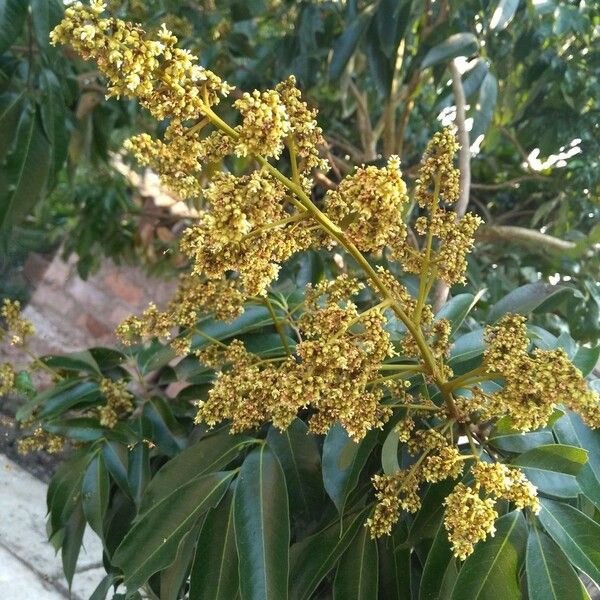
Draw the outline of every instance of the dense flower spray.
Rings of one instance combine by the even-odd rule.
[[[246,92],[231,104],[240,117],[232,126],[214,111],[233,88],[199,63],[195,56],[177,47],[177,39],[164,26],[153,40],[139,26],[104,15],[104,3],[94,0],[88,8],[77,2],[65,10],[65,17],[52,34],[53,43],[68,43],[85,59],[94,60],[108,81],[108,96],[135,97],[152,116],[169,123],[161,140],[141,133],[124,144],[140,163],[156,170],[165,184],[182,197],[202,200],[201,217],[182,235],[181,251],[189,260],[189,272],[182,277],[176,296],[163,311],[152,305],[141,315],[128,318],[117,331],[126,345],[144,336],[168,339],[178,355],[194,354],[216,373],[206,400],[199,402],[196,420],[212,427],[226,420],[234,433],[269,423],[284,430],[300,412],[314,433],[325,433],[337,422],[358,442],[372,430],[388,426],[406,446],[407,456],[400,470],[374,476],[375,500],[368,524],[373,536],[388,535],[404,511],[417,512],[421,505],[421,485],[449,479],[457,482],[445,501],[445,524],[455,556],[465,560],[478,542],[493,534],[499,499],[536,513],[539,509],[536,489],[519,469],[483,459],[486,441],[479,424],[507,417],[517,430],[535,429],[547,424],[558,402],[578,412],[592,427],[600,425],[598,398],[562,351],[531,350],[524,318],[510,314],[485,330],[486,349],[481,366],[455,377],[448,364],[451,324],[436,317],[426,300],[435,281],[463,282],[480,217],[469,213],[457,222],[452,206],[459,197],[459,174],[453,163],[458,144],[451,130],[437,132],[426,148],[413,196],[419,213],[413,227],[418,243],[410,242],[404,216],[410,200],[397,157],[391,157],[385,167],[360,166],[317,202],[312,195],[312,171],[328,168],[318,151],[324,141],[315,110],[306,105],[292,77],[270,90]],[[306,289],[301,303],[291,308],[269,292],[285,260],[306,249],[333,249],[353,259],[362,275],[351,277],[343,272]],[[236,319],[250,303],[267,307],[281,341],[281,353],[267,357],[249,351],[239,339],[223,344],[204,333],[198,321],[209,313],[222,320]],[[107,403],[101,410],[102,423],[109,428],[135,408],[123,382],[103,381],[100,386]],[[18,344],[29,332],[9,304],[3,312]],[[251,159],[249,171],[238,177],[224,167],[228,156]],[[414,296],[397,278],[398,269],[419,276],[419,290]],[[386,257],[393,268],[374,267],[368,257]],[[2,387],[11,385],[13,373],[3,367]],[[480,383],[492,379],[499,384],[491,393]],[[198,352],[193,345],[198,335],[206,345]]]

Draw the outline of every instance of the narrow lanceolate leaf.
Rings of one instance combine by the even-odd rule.
[[[477,545],[474,552],[465,562],[460,571],[451,596],[452,600],[517,600],[521,600],[522,596],[519,585],[519,571],[525,552],[527,537],[527,526],[522,511],[514,511],[502,517],[496,523],[496,532],[494,537],[490,537]]]
[[[301,515],[309,519],[319,518],[324,496],[324,489],[321,474],[321,461],[319,449],[315,436],[308,433],[308,428],[302,420],[296,418],[285,431],[281,432],[274,427],[270,428],[267,438],[269,446],[276,455],[284,471],[288,492],[292,518],[296,515]]]
[[[144,441],[140,441],[135,446],[129,455],[128,472],[127,476],[129,489],[136,506],[139,506],[145,489],[151,477],[150,473],[149,450],[148,446]]]
[[[400,547],[403,540],[406,536],[405,527],[401,526],[396,527],[392,534],[378,540],[379,558],[379,593],[378,600],[403,600],[411,597],[410,584],[410,562],[411,550],[407,547]]]
[[[334,600],[343,600],[351,598],[355,600],[371,600],[377,597],[378,583],[378,549],[376,541],[371,538],[370,533],[367,527],[363,527],[358,533],[340,560],[334,581],[333,592]]]
[[[4,53],[11,45],[20,34],[25,22],[28,6],[28,2],[21,0],[2,0],[0,3],[0,54]]]
[[[240,590],[242,600],[286,600],[288,595],[289,550],[290,532],[288,498],[283,471],[276,457],[265,443],[252,451],[245,460],[239,474],[234,497],[234,517],[236,545],[239,560]]]
[[[80,501],[66,523],[64,539],[61,550],[63,569],[66,578],[70,589],[75,572],[78,558],[82,543],[86,522]]]
[[[317,533],[293,545],[290,551],[290,600],[308,600],[323,579],[335,566],[344,552],[365,522],[369,508],[351,514],[342,520],[342,524],[338,521]]]
[[[558,546],[545,534],[535,527],[530,530],[527,546],[526,565],[527,585],[529,600],[589,600],[589,596],[576,573]]]
[[[328,433],[325,440],[323,450],[323,479],[326,491],[336,506],[339,512],[343,513],[344,507],[349,494],[357,485],[360,473],[377,441],[377,431],[371,431],[359,444],[353,441],[341,425],[335,424]]]
[[[475,35],[469,32],[456,33],[445,40],[445,41],[429,50],[422,61],[421,68],[422,69],[447,61],[458,56],[468,56],[476,51],[478,47],[477,39]]]
[[[395,429],[392,429],[386,437],[382,447],[381,462],[384,473],[389,475],[395,473],[400,470],[398,455],[399,435]]]
[[[198,539],[190,583],[190,600],[230,600],[236,597],[239,587],[238,566],[233,517],[233,493],[230,489],[218,507],[210,511],[205,522]]]
[[[101,453],[99,451],[89,464],[83,478],[82,489],[82,501],[84,514],[87,521],[95,532],[103,539],[103,522],[108,504],[110,488],[110,482],[108,473]]]
[[[27,215],[44,193],[48,176],[51,154],[51,148],[42,126],[38,109],[33,105],[29,105],[22,112],[17,131],[14,148],[7,158],[5,165],[5,171],[7,178],[7,184],[5,189],[0,190],[0,231],[14,224]]]
[[[217,505],[225,493],[234,474],[230,472],[220,472],[198,477],[192,477],[185,486],[181,486],[152,507],[131,528],[115,552],[112,562],[123,570],[124,576],[124,583],[130,591],[134,591],[144,584],[153,574],[172,563],[176,556],[181,541],[202,515],[211,508]]]
[[[155,505],[178,489],[188,484],[191,474],[195,477],[223,469],[238,456],[241,451],[249,445],[256,443],[254,439],[243,436],[231,435],[224,431],[214,435],[207,436],[188,448],[166,463],[150,481],[141,500],[139,511],[141,516]]]
[[[428,554],[423,570],[419,592],[419,600],[436,600],[440,598],[448,597],[458,575],[457,560],[453,557],[450,544],[448,540],[448,534],[443,524],[440,524],[438,531],[434,539]]]
[[[576,497],[580,490],[575,477],[587,460],[587,452],[581,448],[573,446],[558,444],[550,444],[529,450],[516,458],[512,463],[522,469],[530,481],[543,492],[558,497]]]
[[[538,517],[547,532],[555,541],[573,565],[585,573],[600,586],[600,525],[573,507],[569,505],[546,499],[541,499],[542,509]]]

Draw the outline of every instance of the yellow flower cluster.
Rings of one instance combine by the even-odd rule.
[[[23,346],[29,336],[35,332],[33,324],[27,320],[21,317],[21,307],[19,301],[13,301],[9,299],[4,299],[3,305],[0,314],[6,322],[6,330],[0,327],[0,340],[2,340],[7,332],[10,336],[10,343],[16,346]]]
[[[34,452],[45,451],[51,454],[60,453],[64,448],[64,438],[47,432],[40,427],[36,427],[31,434],[20,439],[17,443],[17,449],[20,454],[28,454]]]
[[[240,355],[237,345],[234,361],[229,352],[223,355],[227,360],[219,373],[206,401],[200,404],[197,420],[213,425],[227,419],[231,419],[233,431],[239,431],[271,420],[277,428],[285,429],[300,409],[310,406],[314,412],[309,424],[313,432],[324,433],[336,422],[341,423],[353,439],[362,439],[370,429],[381,427],[390,416],[391,410],[380,403],[383,391],[369,385],[376,378],[381,362],[393,353],[388,334],[384,329],[385,319],[378,310],[359,315],[354,304],[343,296],[347,293],[355,293],[362,286],[356,281],[343,276],[336,280],[322,283],[307,293],[308,311],[297,324],[304,340],[295,346],[295,357],[284,358],[278,366],[271,361],[264,361],[245,352]],[[209,364],[214,364],[221,352],[216,348],[207,357]]]
[[[217,173],[204,193],[208,209],[201,218],[199,223],[185,231],[180,245],[182,252],[192,260],[194,272],[211,278],[220,278],[230,271],[238,272],[244,292],[249,296],[264,295],[269,284],[277,277],[281,263],[297,252],[308,248],[319,239],[309,231],[301,213],[290,212],[286,200],[286,191],[283,185],[263,170],[257,170],[246,176],[237,177],[228,173]]]
[[[600,396],[588,387],[580,372],[570,361],[563,349],[547,350],[535,349],[531,355],[527,351],[529,345],[524,317],[509,314],[504,316],[497,325],[488,327],[485,333],[487,347],[484,357],[484,363],[488,371],[501,375],[505,381],[504,388],[492,394],[485,395],[486,401],[484,408],[485,416],[490,418],[510,415],[514,428],[525,431],[545,426],[557,405],[561,403],[580,414],[591,427],[600,427]]]
[[[454,135],[448,128],[435,134],[429,143],[420,166],[415,195],[420,207],[427,210],[428,215],[419,216],[415,224],[415,232],[426,239],[421,251],[406,244],[394,245],[392,248],[394,257],[400,261],[406,271],[438,278],[450,285],[463,282],[467,264],[465,256],[473,249],[475,232],[482,221],[476,214],[468,213],[457,221],[454,211],[443,209],[441,203],[452,204],[459,198],[459,173],[453,163],[455,153],[459,147]]]
[[[234,102],[234,106],[240,113],[242,117],[242,125],[238,129],[239,135],[236,146],[235,151],[238,156],[250,156],[262,154],[265,158],[274,157],[278,158],[284,146],[284,140],[291,131],[291,124],[285,107],[279,94],[276,90],[268,90],[264,92],[254,90],[252,94],[245,92],[242,97]]]
[[[473,551],[476,543],[495,533],[494,524],[498,514],[495,508],[497,499],[503,499],[512,502],[520,509],[529,508],[537,513],[540,509],[536,488],[530,483],[519,469],[498,463],[477,462],[471,470],[476,482],[471,487],[460,482],[444,502],[446,509],[444,523],[455,556],[464,561]],[[482,492],[492,495],[487,497],[481,497]]]
[[[386,167],[380,168],[373,166],[358,168],[355,173],[344,178],[337,189],[327,191],[325,198],[326,212],[333,222],[342,227],[347,235],[362,252],[379,252],[387,245],[401,246],[406,238],[406,227],[402,218],[403,207],[408,201],[405,184],[401,175],[399,158],[394,156],[389,159]]]
[[[207,105],[218,103],[220,96],[227,96],[232,88],[213,73],[197,64],[197,57],[185,50],[176,47],[177,38],[163,26],[156,40],[150,40],[139,26],[111,17],[101,17],[107,5],[99,0],[92,0],[89,9],[78,2],[66,8],[64,18],[51,33],[51,43],[69,44],[86,60],[94,60],[109,82],[108,95],[137,97],[142,105],[158,120],[170,118],[180,123],[190,119],[197,119]]]
[[[103,377],[100,383],[100,390],[106,399],[106,404],[99,408],[99,416],[100,424],[105,427],[112,428],[116,426],[121,415],[130,413],[134,407],[132,394],[127,391],[127,382],[123,380],[114,381]]]
[[[400,517],[400,509],[415,513],[421,506],[421,500],[418,494],[420,486],[425,482],[438,482],[448,478],[454,479],[460,476],[463,470],[464,458],[444,434],[435,429],[419,429],[414,432],[414,425],[407,419],[401,426],[403,441],[407,439],[409,452],[414,455],[421,454],[415,464],[407,470],[402,470],[389,475],[376,475],[373,479],[377,501],[373,513],[367,522],[373,538],[389,535],[393,527]]]
[[[7,363],[0,364],[0,396],[8,394],[15,386],[16,376],[15,371],[11,364]]]

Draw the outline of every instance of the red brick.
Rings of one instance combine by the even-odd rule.
[[[130,304],[139,304],[143,297],[143,290],[130,279],[117,272],[113,271],[107,274],[104,278],[104,282],[110,291],[119,298]]]

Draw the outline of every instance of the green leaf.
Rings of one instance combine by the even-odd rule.
[[[483,329],[478,329],[462,335],[457,338],[451,346],[450,353],[450,359],[452,364],[457,364],[474,358],[482,354],[485,348],[483,337]]]
[[[113,584],[114,580],[114,574],[110,573],[105,576],[98,585],[88,600],[105,600],[108,593]]]
[[[563,294],[571,292],[571,288],[559,285],[553,285],[541,282],[537,282],[524,285],[512,291],[494,305],[492,307],[489,312],[487,321],[491,323],[495,322],[507,313],[527,315],[551,298]]]
[[[513,511],[497,520],[495,536],[478,543],[472,555],[467,558],[460,571],[451,596],[451,600],[522,600],[519,584],[519,569],[524,556],[527,538],[527,526],[521,511]]]
[[[18,126],[21,106],[24,97],[24,93],[16,94],[12,92],[0,95],[0,164],[2,164],[6,155],[10,149],[15,139],[16,130]]]
[[[176,556],[180,543],[186,534],[195,524],[202,514],[218,504],[228,488],[234,473],[228,472],[220,472],[198,477],[192,476],[185,485],[178,488],[158,502],[136,521],[115,552],[112,563],[121,568],[124,574],[124,583],[130,592],[136,590],[141,586],[155,573],[172,563]]]
[[[432,538],[436,535],[444,513],[443,504],[443,499],[445,499],[456,484],[455,480],[447,479],[435,484],[429,484],[425,490],[421,503],[421,507],[410,527],[409,534],[409,540],[411,544],[415,545],[422,540]]]
[[[379,5],[376,11],[375,18],[380,45],[385,55],[390,58],[396,54],[399,44],[403,37],[409,22],[410,13],[412,5],[411,0],[382,0]]]
[[[67,371],[75,373],[83,372],[92,375],[101,375],[98,365],[89,351],[85,351],[73,352],[62,355],[52,355],[41,357],[42,362],[53,369]]]
[[[498,4],[492,16],[490,23],[490,30],[495,30],[500,31],[505,29],[514,16],[520,3],[520,0],[499,0]]]
[[[3,54],[14,42],[21,33],[24,27],[26,17],[28,8],[28,2],[23,0],[3,0],[0,3],[0,54]]]
[[[573,364],[582,372],[582,376],[586,377],[592,373],[600,358],[600,345],[591,348],[583,346],[578,348],[572,360]]]
[[[153,396],[144,406],[143,414],[152,425],[153,434],[152,438],[160,450],[169,456],[173,456],[179,453],[185,446],[187,441],[185,429],[177,420],[173,414],[171,407],[164,399],[158,396]]]
[[[75,571],[79,554],[81,548],[86,522],[80,501],[76,506],[65,525],[65,533],[61,551],[63,570],[70,589]]]
[[[339,79],[350,59],[356,50],[371,20],[371,10],[365,10],[350,24],[336,41],[333,46],[333,52],[331,62],[329,66],[329,77],[335,80]]]
[[[479,92],[478,102],[476,106],[477,110],[474,117],[472,129],[470,135],[471,139],[476,140],[480,135],[485,134],[492,119],[497,100],[498,88],[498,83],[495,75],[488,71],[483,79]]]
[[[236,597],[239,587],[238,566],[233,517],[233,493],[230,489],[218,507],[209,512],[199,537],[190,580],[190,600],[230,600]]]
[[[292,516],[300,514],[309,519],[319,519],[324,497],[324,491],[321,473],[321,458],[316,436],[309,433],[308,428],[302,420],[296,418],[285,431],[281,432],[274,427],[270,428],[267,437],[268,444],[277,457],[284,471],[290,504],[290,512]]]
[[[191,564],[200,532],[207,518],[207,513],[199,519],[195,525],[184,537],[180,543],[175,560],[165,569],[160,572],[160,600],[176,600],[180,597],[180,593],[188,578]]]
[[[363,527],[354,538],[340,560],[333,585],[333,600],[343,600],[351,598],[355,600],[370,600],[377,598],[378,588],[378,549],[376,541],[372,539],[368,527]]]
[[[452,35],[440,44],[430,49],[425,56],[421,64],[422,69],[447,61],[458,56],[468,56],[474,53],[478,50],[478,43],[477,38],[474,34],[467,32],[457,33]]]
[[[574,445],[584,449],[588,452],[588,461],[581,469],[577,475],[577,480],[583,494],[600,508],[600,434],[587,426],[575,412],[567,411],[554,425],[554,432],[558,440],[562,443]]]
[[[184,487],[189,481],[191,473],[195,477],[223,469],[239,455],[241,451],[251,445],[257,443],[254,439],[239,435],[229,435],[226,430],[214,435],[210,435],[197,442],[166,463],[156,474],[147,486],[139,508],[140,515],[142,515],[175,491]]]
[[[365,465],[370,454],[377,442],[378,432],[374,430],[368,433],[366,437],[359,443],[353,441],[342,426],[336,423],[329,431],[325,439],[323,449],[323,478],[325,489],[337,508],[339,513],[343,513],[348,496],[357,485],[360,473]]]
[[[58,386],[55,388],[56,394],[49,394],[44,396],[43,407],[40,412],[40,417],[44,419],[49,419],[57,416],[75,407],[79,408],[92,406],[98,404],[101,399],[98,383],[89,381],[80,381],[74,385],[66,387]]]
[[[368,513],[372,509],[368,507],[362,510],[346,516],[341,523],[337,521],[324,529],[292,545],[290,552],[290,600],[308,600],[323,579],[334,567],[343,553],[363,526]]]
[[[411,597],[410,584],[410,568],[411,552],[410,548],[402,548],[400,541],[400,531],[405,538],[405,528],[396,525],[391,535],[378,539],[380,572],[379,573],[379,600],[403,600]]]
[[[82,502],[83,510],[86,520],[102,540],[103,537],[103,526],[104,518],[108,505],[110,489],[110,479],[101,453],[99,451],[90,462],[83,477],[82,488]]]
[[[30,212],[45,191],[50,164],[51,148],[42,126],[38,110],[32,105],[28,105],[22,112],[17,131],[14,149],[8,156],[5,163],[5,171],[7,178],[6,189],[0,189],[0,231],[16,224]]]
[[[241,600],[286,600],[288,596],[289,551],[290,532],[288,498],[283,471],[276,457],[266,444],[252,450],[246,458],[239,473],[234,496],[234,516],[236,544],[239,562]]]
[[[573,565],[580,570],[584,572],[600,586],[600,525],[573,507],[562,503],[542,498],[540,502],[542,507],[538,518],[546,531],[558,545]]]
[[[400,468],[398,457],[399,433],[393,428],[386,437],[382,447],[381,462],[384,473],[389,475],[398,472]]]
[[[443,524],[440,524],[439,528],[427,555],[420,584],[419,593],[419,600],[436,600],[440,598],[448,597],[457,577],[458,571],[455,558],[453,556],[450,544],[448,540],[448,534]]]
[[[587,452],[581,448],[573,446],[557,444],[551,444],[538,447],[527,451],[514,459],[512,464],[521,467],[528,479],[543,492],[558,497],[576,497],[579,492],[579,487],[575,477],[587,460]]]
[[[529,600],[589,600],[589,597],[575,571],[569,564],[565,556],[554,542],[545,534],[535,527],[531,527],[529,534],[526,556],[526,569],[528,594]]]
[[[112,478],[123,492],[129,496],[131,495],[127,478],[128,464],[128,454],[127,449],[121,444],[116,442],[108,441],[102,445],[102,452],[105,465]]]
[[[128,470],[127,476],[128,484],[128,488],[131,492],[132,498],[137,506],[140,506],[142,496],[147,485],[151,478],[149,458],[149,449],[146,441],[139,441],[129,453]]]
[[[550,431],[543,430],[523,433],[515,430],[509,429],[505,431],[498,431],[493,429],[489,438],[489,443],[501,451],[517,453],[522,453],[542,445],[554,444],[554,437]]]
[[[440,309],[436,315],[436,320],[446,319],[450,321],[452,334],[456,333],[465,319],[486,291],[485,289],[480,291],[475,295],[466,293],[457,295],[452,298]]]

